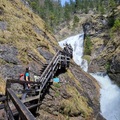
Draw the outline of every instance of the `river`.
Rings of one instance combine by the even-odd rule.
[[[99,83],[101,87],[100,92],[100,107],[101,113],[106,120],[120,120],[120,89],[117,85],[113,84],[111,80],[110,79],[107,74],[105,75],[101,73],[90,73],[90,75],[92,75]],[[88,64],[86,60],[82,59],[83,53],[84,34],[85,33],[83,33],[73,36],[69,37],[66,39],[60,42],[59,41],[59,45],[63,48],[65,43],[71,44],[71,45],[73,49],[73,60],[74,60],[76,64],[80,65],[82,69],[86,72],[87,72],[88,68]]]

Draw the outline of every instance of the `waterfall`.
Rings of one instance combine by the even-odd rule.
[[[106,120],[120,120],[120,89],[117,85],[113,84],[108,76],[109,75],[104,75],[100,73],[90,73],[90,75],[92,75],[99,83],[101,87],[100,92],[101,96],[100,97],[100,105],[101,113]],[[83,59],[82,60],[83,52],[83,47],[84,37],[84,33],[82,33],[75,36],[72,36],[60,42],[59,41],[59,45],[63,48],[65,43],[71,44],[71,45],[73,49],[73,60],[74,60],[76,64],[80,65],[83,70],[87,72],[88,66],[87,61]]]
[[[83,44],[84,40],[83,42],[84,37],[84,33],[82,33],[79,35],[73,36],[66,39],[60,42],[59,41],[59,45],[63,48],[65,43],[71,44],[71,45],[73,49],[73,60],[74,60],[76,64],[80,65],[83,70],[86,71],[87,71],[88,67],[87,61],[83,59],[82,60],[83,52]]]

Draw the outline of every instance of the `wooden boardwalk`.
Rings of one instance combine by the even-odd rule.
[[[58,51],[54,57],[53,57],[51,61],[42,72],[41,76],[35,82],[27,81],[13,80],[11,79],[7,80],[6,87],[6,93],[4,97],[3,95],[0,99],[1,104],[0,105],[0,109],[4,110],[4,120],[16,120],[15,117],[16,116],[17,116],[17,120],[35,120],[35,118],[31,112],[28,110],[35,108],[39,107],[39,106],[41,103],[42,97],[44,93],[45,95],[45,91],[48,86],[48,85],[53,77],[55,76],[56,72],[60,69],[64,69],[67,67],[69,67],[70,60],[72,57],[72,53],[73,51],[71,46],[67,44],[66,44],[63,50],[62,51]],[[31,96],[27,97],[26,99],[22,100],[18,97],[17,96],[13,90],[12,91],[11,85],[14,83],[25,84],[25,83],[29,84],[27,83],[31,84],[32,88],[28,90],[24,90],[24,92],[31,93],[32,93]],[[12,108],[11,106],[12,104]]]

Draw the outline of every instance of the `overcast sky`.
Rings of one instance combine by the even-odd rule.
[[[65,2],[69,2],[71,0],[61,0],[62,7],[65,3]],[[74,1],[76,0],[72,0]]]

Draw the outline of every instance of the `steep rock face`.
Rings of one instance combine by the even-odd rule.
[[[99,113],[99,101],[98,103],[99,95],[99,86],[95,79],[88,74],[82,71],[79,66],[78,67],[75,63],[71,62],[70,67],[65,73],[58,75],[58,76],[60,79],[60,83],[54,83],[48,91],[43,101],[39,111],[40,116],[37,118],[38,120],[42,118],[43,120],[47,119],[52,120],[57,120],[55,119],[62,120],[60,119],[67,120],[65,119],[76,120],[88,120],[97,119],[103,120],[102,116]]]
[[[81,32],[82,32],[82,27],[84,26],[82,26],[85,22],[86,21],[90,18],[91,15],[89,14],[85,15],[87,14],[82,14],[78,15],[80,14],[76,15],[78,14],[75,15],[79,18],[79,22],[74,26],[74,21],[72,18],[69,22],[65,22],[61,23],[55,31],[54,34],[55,32],[55,37],[56,37],[58,41],[62,40],[70,36],[78,34]]]
[[[23,4],[20,0],[1,0],[0,3],[0,84],[4,85],[0,88],[1,92],[5,91],[5,81],[10,78],[14,79],[18,79],[20,74],[25,72],[25,68],[29,66],[30,70],[31,80],[35,81],[34,80],[34,75],[40,75],[40,70],[44,64],[48,63],[52,58],[58,49],[60,49],[56,40],[52,33],[48,30],[46,25],[42,19],[27,8]],[[102,120],[102,118],[98,116],[99,111],[99,87],[93,78],[92,78],[87,74],[81,70],[78,66],[72,63],[70,68],[65,72],[63,72],[57,76],[60,78],[61,83],[51,85],[49,90],[49,94],[46,94],[42,102],[39,113],[40,115],[40,119],[43,120],[48,118],[53,120],[56,119],[65,119],[70,117],[71,120],[75,120],[79,119],[84,120],[91,120],[95,118],[99,118]],[[18,86],[13,84],[13,88],[16,92]]]
[[[5,79],[6,80],[9,78],[18,78],[20,73],[24,73],[25,67],[30,66],[31,70],[37,72],[38,75],[40,73],[38,72],[43,64],[47,62],[46,60],[51,59],[55,53],[55,52],[58,48],[53,47],[57,45],[57,44],[56,40],[52,34],[49,30],[47,30],[46,26],[43,20],[40,18],[30,10],[23,5],[20,0],[6,1],[8,0],[3,0],[1,1],[0,2],[0,62],[1,66],[0,68],[1,72],[0,73],[1,79]]]
[[[106,31],[110,31],[110,30],[108,30],[112,28],[108,27],[105,28],[103,24],[102,28],[103,26],[103,31],[96,37],[95,38],[91,38],[93,45],[92,59],[90,64],[89,67],[89,71],[92,72],[108,72],[108,73],[112,80],[113,80],[118,84],[120,85],[120,80],[119,82],[120,74],[120,66],[119,68],[120,64],[119,65],[120,61],[120,46],[119,31],[115,31],[117,32],[111,30],[111,33],[112,35],[110,36],[109,32]],[[117,10],[116,8],[113,13],[109,16],[108,16],[107,20],[108,18],[108,22],[111,17],[112,14],[112,17],[114,14],[114,22],[117,18],[118,20],[120,15],[120,10],[118,6]],[[97,24],[98,29],[100,30],[100,29]],[[95,51],[97,52],[94,52]]]

